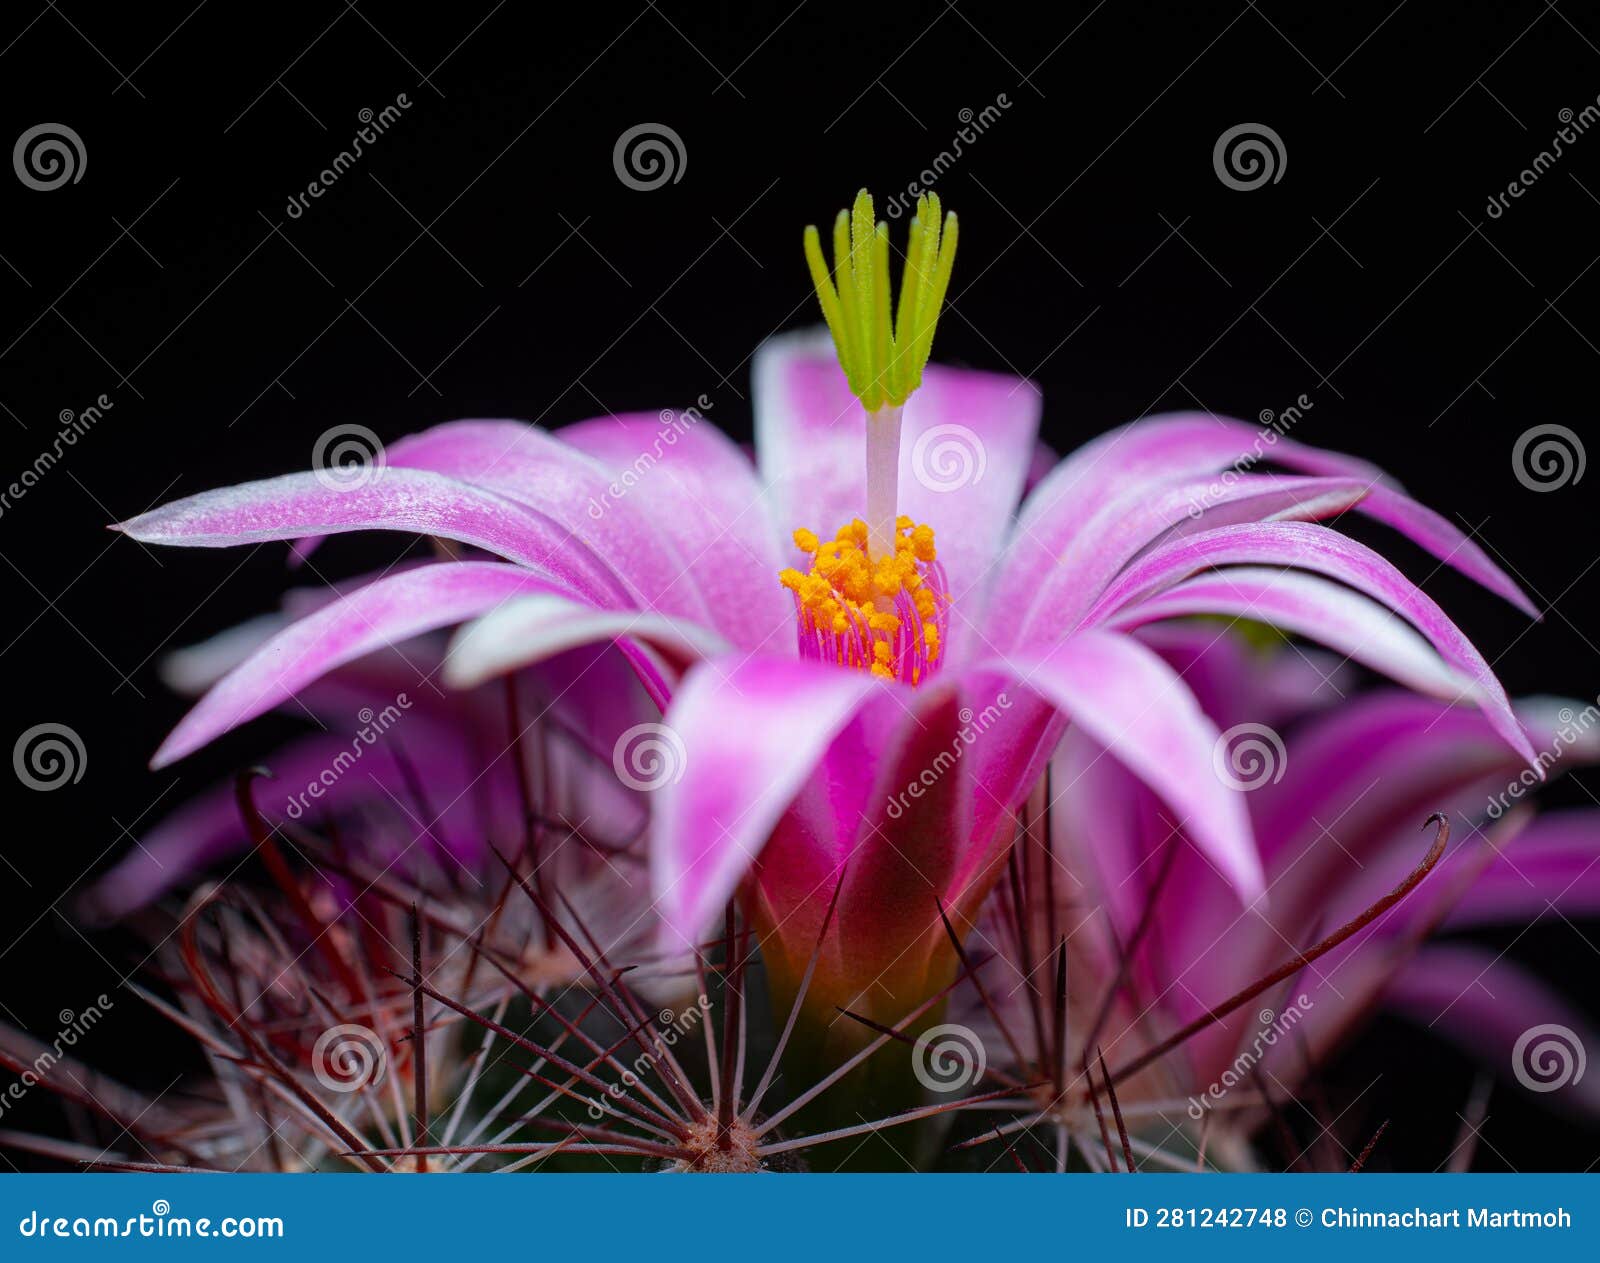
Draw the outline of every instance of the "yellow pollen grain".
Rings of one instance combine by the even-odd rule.
[[[869,554],[867,524],[857,518],[841,527],[832,539],[823,540],[805,527],[793,532],[794,545],[811,559],[809,572],[787,567],[778,576],[781,586],[792,592],[815,625],[841,638],[833,655],[840,664],[864,666],[882,678],[895,678],[893,643],[902,626],[902,618],[892,610],[901,594],[906,594],[916,612],[928,661],[937,660],[941,648],[934,591],[926,586],[920,567],[937,560],[933,528],[902,515],[896,521],[894,553],[876,557]],[[865,630],[870,650],[870,660],[857,663],[846,639],[853,630]],[[912,682],[920,678],[920,668],[911,666]]]

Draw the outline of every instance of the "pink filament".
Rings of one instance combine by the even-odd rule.
[[[939,658],[931,658],[923,628],[924,621],[909,592],[901,591],[895,598],[894,611],[900,622],[890,641],[891,655],[888,665],[897,679],[907,683],[922,683],[940,667],[947,647],[950,604],[944,570],[937,560],[917,565],[925,587],[934,595],[933,621],[938,630]],[[874,662],[874,646],[880,638],[854,608],[846,604],[843,611],[850,624],[842,634],[818,624],[811,610],[802,603],[796,593],[797,641],[800,657],[868,671]]]

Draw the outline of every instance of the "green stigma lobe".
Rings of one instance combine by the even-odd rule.
[[[833,228],[833,267],[830,271],[816,226],[806,227],[803,246],[811,278],[850,388],[870,414],[886,405],[900,407],[921,383],[950,278],[958,236],[956,215],[949,212],[942,221],[938,194],[920,196],[910,232],[897,304],[891,300],[888,226],[875,220],[871,195],[862,188],[850,211],[840,211]]]

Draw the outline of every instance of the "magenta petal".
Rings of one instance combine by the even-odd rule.
[[[1041,439],[1035,446],[1024,483],[1024,496],[1032,492],[1061,460],[1060,454]]]
[[[415,860],[437,843],[462,862],[480,861],[486,841],[509,846],[521,826],[510,762],[491,764],[487,775],[481,752],[468,742],[460,729],[443,728],[404,713],[398,725],[353,762],[351,737],[329,733],[308,737],[275,752],[269,760],[274,777],[256,782],[255,802],[270,823],[365,811],[383,813],[380,835],[391,852],[383,860],[397,860],[413,847],[422,847]],[[141,908],[201,870],[250,844],[232,785],[211,790],[160,822],[88,891],[84,911],[95,920],[113,921]],[[435,819],[419,816],[407,778],[386,742],[400,742],[431,795]],[[332,768],[348,769],[330,778]]]
[[[1251,794],[1258,839],[1269,866],[1292,870],[1292,881],[1305,880],[1305,898],[1314,900],[1328,885],[1327,877],[1312,875],[1297,857],[1310,852],[1350,866],[1372,864],[1372,852],[1399,836],[1415,864],[1427,839],[1418,831],[1429,812],[1458,805],[1471,810],[1487,804],[1487,792],[1497,781],[1516,777],[1519,757],[1504,744],[1482,713],[1394,689],[1355,697],[1290,734],[1282,779],[1262,785]]]
[[[1235,927],[1213,898],[1196,897],[1177,926],[1164,929],[1164,942],[1178,960],[1225,956],[1233,987],[1280,958],[1284,940],[1310,921],[1336,925],[1354,916],[1393,889],[1417,864],[1433,831],[1420,826],[1430,811],[1444,811],[1454,824],[1454,840],[1439,871],[1374,929],[1392,937],[1429,926],[1460,897],[1471,907],[1475,888],[1463,887],[1490,857],[1482,834],[1470,825],[1484,816],[1492,795],[1519,781],[1524,770],[1481,713],[1405,693],[1389,692],[1357,698],[1289,733],[1280,779],[1266,782],[1248,795],[1274,902],[1267,916]],[[1552,745],[1543,705],[1521,706],[1517,712],[1542,749]],[[1505,863],[1518,864],[1518,838],[1505,845]],[[1483,908],[1507,888],[1486,887]],[[1323,967],[1331,971],[1342,958],[1330,957]]]
[[[914,706],[901,691],[885,689],[875,698],[869,696],[838,732],[781,819],[753,869],[755,893],[761,904],[761,918],[774,929],[762,948],[774,963],[782,953],[790,976],[797,979],[821,935],[827,907],[860,834],[870,828],[884,806],[884,797],[875,787],[881,752],[892,747],[900,728],[915,721],[906,713]],[[843,972],[840,957],[841,924],[836,917],[824,951],[824,967],[835,973]]]
[[[1051,757],[1052,788],[1061,799],[1049,814],[1055,841],[1071,872],[1095,882],[1086,902],[1104,907],[1118,933],[1126,939],[1137,924],[1159,865],[1151,862],[1151,850],[1166,844],[1166,834],[1149,829],[1154,813],[1149,809],[1150,791],[1119,761],[1106,757],[1105,749],[1085,732],[1069,728]]]
[[[505,497],[438,474],[409,469],[386,468],[362,486],[337,486],[315,473],[291,474],[206,492],[175,501],[117,526],[141,542],[194,547],[225,547],[269,540],[284,540],[370,529],[398,530],[458,540],[522,564],[565,583],[598,605],[623,606],[630,600],[612,572],[574,534],[544,514]]]
[[[914,953],[929,933],[940,929],[939,908],[959,901],[962,891],[951,889],[968,849],[972,786],[968,769],[959,764],[960,694],[956,688],[934,684],[913,694],[911,714],[899,725],[893,748],[874,753],[878,772],[867,814],[862,818],[839,911],[841,927],[849,927],[849,942],[862,959],[851,962],[869,986],[872,974],[893,966],[901,953]]]
[[[159,668],[162,684],[182,697],[197,697],[242,663],[264,643],[284,628],[290,620],[286,613],[278,611],[254,616],[245,622],[225,629],[200,642],[170,651],[160,661]]]
[[[1474,683],[1449,667],[1414,629],[1383,606],[1349,589],[1306,573],[1254,567],[1227,567],[1186,581],[1135,604],[1111,620],[1112,625],[1125,630],[1161,619],[1213,614],[1252,619],[1315,640],[1418,691],[1449,700],[1477,700]]]
[[[638,612],[599,610],[544,591],[536,595],[514,595],[462,629],[455,637],[445,663],[445,680],[454,687],[469,688],[578,646],[627,639],[646,643],[659,652],[675,675],[693,662],[728,651],[725,640],[691,621]]]
[[[1114,500],[1084,524],[1060,557],[1045,551],[1021,552],[1006,563],[1000,626],[990,636],[1003,637],[1009,625],[1015,625],[1015,645],[1044,643],[1075,627],[1098,596],[1142,550],[1200,531],[1243,522],[1310,520],[1334,516],[1359,503],[1368,490],[1366,484],[1354,479],[1247,475],[1219,484],[1206,480],[1187,479],[1140,486],[1134,493]],[[1004,600],[1023,600],[1021,606],[1005,605]]]
[[[1397,975],[1385,994],[1389,1006],[1431,1031],[1454,1040],[1500,1074],[1509,1070],[1517,1081],[1534,1084],[1552,1109],[1600,1114],[1600,1077],[1592,1073],[1577,1075],[1586,1051],[1600,1048],[1600,1035],[1563,998],[1500,954],[1481,948],[1454,943],[1424,947]]]
[[[1132,565],[1103,594],[1083,620],[1090,625],[1162,591],[1184,578],[1213,567],[1256,564],[1288,566],[1313,571],[1347,584],[1389,606],[1416,626],[1450,664],[1472,680],[1480,695],[1480,704],[1504,740],[1531,764],[1536,762],[1533,750],[1511,710],[1504,691],[1480,653],[1432,599],[1381,556],[1365,546],[1325,528],[1309,524],[1286,522],[1221,528],[1161,546]]]
[[[1214,755],[1220,735],[1181,680],[1158,656],[1129,637],[1101,630],[1076,634],[1047,650],[1013,655],[1002,661],[1021,685],[1040,694],[1065,713],[1072,723],[1114,755],[1170,806],[1187,834],[1219,869],[1245,902],[1253,901],[1264,892],[1264,877],[1241,794],[1228,786],[1215,770]]]
[[[333,668],[410,637],[470,618],[516,594],[557,590],[547,581],[514,566],[487,562],[464,562],[424,566],[375,581],[281,630],[224,677],[185,717],[157,751],[151,766],[163,767],[276,706]],[[415,688],[425,688],[420,670]]]
[[[1456,929],[1490,924],[1527,925],[1549,916],[1592,918],[1600,916],[1600,810],[1584,809],[1541,814],[1506,844],[1452,909],[1445,928]]]
[[[1385,475],[1373,480],[1361,510],[1364,514],[1395,529],[1446,564],[1482,585],[1536,620],[1542,618],[1536,606],[1503,569],[1495,563],[1477,542],[1435,511],[1409,496]],[[1374,471],[1366,462],[1289,442],[1272,457],[1287,466],[1318,473],[1368,476]]]
[[[557,437],[600,462],[612,476],[603,509],[624,498],[641,510],[652,528],[670,537],[709,609],[710,625],[739,648],[787,655],[793,644],[793,606],[774,578],[782,566],[775,529],[768,519],[764,493],[750,460],[711,423],[688,414],[667,412],[594,419],[563,428]]]
[[[663,744],[667,749],[670,772],[654,790],[651,857],[652,890],[663,922],[663,936],[672,951],[696,942],[761,852],[780,817],[810,777],[829,746],[873,690],[885,687],[869,674],[798,661],[755,657],[736,662],[725,659],[697,666],[689,673],[664,717]]]
[[[1136,495],[1173,480],[1211,476],[1219,490],[1230,480],[1224,470],[1250,470],[1263,462],[1318,475],[1352,477],[1366,482],[1369,492],[1357,510],[1399,530],[1440,559],[1536,617],[1535,609],[1517,586],[1470,538],[1443,518],[1412,500],[1379,470],[1367,462],[1309,447],[1252,425],[1211,414],[1186,413],[1144,419],[1098,437],[1069,456],[1025,501],[997,590],[1003,605],[1018,609],[1031,589],[1025,573],[1011,577],[1013,566],[1025,572],[1037,569],[1038,559],[1066,556],[1085,524],[1113,500]]]
[[[1137,637],[1159,653],[1184,679],[1204,711],[1223,731],[1245,722],[1267,723],[1279,729],[1344,702],[1360,685],[1359,672],[1340,656],[1308,645],[1289,651],[1264,653],[1233,628],[1220,635],[1215,621],[1184,620],[1151,625],[1141,629]]]
[[[629,605],[710,623],[711,612],[693,577],[697,559],[681,554],[670,533],[659,529],[639,503],[610,495],[611,475],[601,463],[549,433],[527,423],[508,420],[460,420],[439,425],[393,444],[387,454],[389,467],[428,470],[506,497],[561,524],[569,540],[577,541],[597,556],[627,591]]]

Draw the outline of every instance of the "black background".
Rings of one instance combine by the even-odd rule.
[[[83,179],[46,194],[0,178],[0,399],[8,470],[19,473],[54,438],[58,414],[110,399],[105,419],[0,520],[6,737],[40,721],[70,724],[89,750],[85,779],[46,796],[7,788],[0,913],[0,1017],[43,1032],[121,977],[131,945],[72,927],[68,891],[183,798],[266,749],[289,728],[267,720],[160,775],[143,763],[183,710],[155,674],[161,655],[269,607],[287,582],[281,549],[156,554],[103,528],[176,495],[307,466],[315,437],[336,423],[366,424],[387,440],[451,416],[517,416],[555,425],[600,413],[711,403],[710,420],[749,435],[748,358],[762,336],[815,319],[799,246],[802,224],[825,220],[865,182],[884,196],[902,189],[956,137],[963,111],[1010,103],[937,186],[964,226],[951,310],[939,328],[939,359],[1031,376],[1045,389],[1045,436],[1062,451],[1130,417],[1187,407],[1247,417],[1311,400],[1296,437],[1377,460],[1475,536],[1549,611],[1537,626],[1446,570],[1426,582],[1491,659],[1512,693],[1596,694],[1594,479],[1540,495],[1512,476],[1512,443],[1531,425],[1558,421],[1591,438],[1600,338],[1600,131],[1586,136],[1499,219],[1485,210],[1575,112],[1600,97],[1600,22],[1581,4],[852,5],[464,3],[415,11],[392,4],[40,5],[24,0],[0,18],[0,91],[7,144],[36,122],[65,122],[84,141]],[[1340,1067],[1363,1120],[1396,1119],[1374,1165],[1433,1167],[1450,1149],[1473,1072],[1454,1052],[1396,1023],[1382,1024]],[[1502,1087],[1492,1100],[1480,1166],[1583,1169],[1600,1155],[1596,1134]],[[1551,919],[1514,946],[1595,1012],[1597,932]],[[184,1064],[185,1047],[129,1003],[116,1010],[115,1052],[97,1060],[131,1080],[160,1087]],[[638,193],[616,178],[611,147],[623,130],[647,120],[675,130],[687,155],[678,182]],[[1235,192],[1212,169],[1216,137],[1241,121],[1268,125],[1287,155],[1278,182]],[[380,110],[404,93],[412,104],[353,170],[296,220],[286,206],[356,134],[360,109]],[[388,560],[406,543],[391,536],[329,548],[324,574]],[[37,1092],[6,1124],[58,1127],[56,1110]],[[1594,802],[1581,775],[1550,793],[1560,803]],[[1418,551],[1388,543],[1417,577],[1435,570]]]

